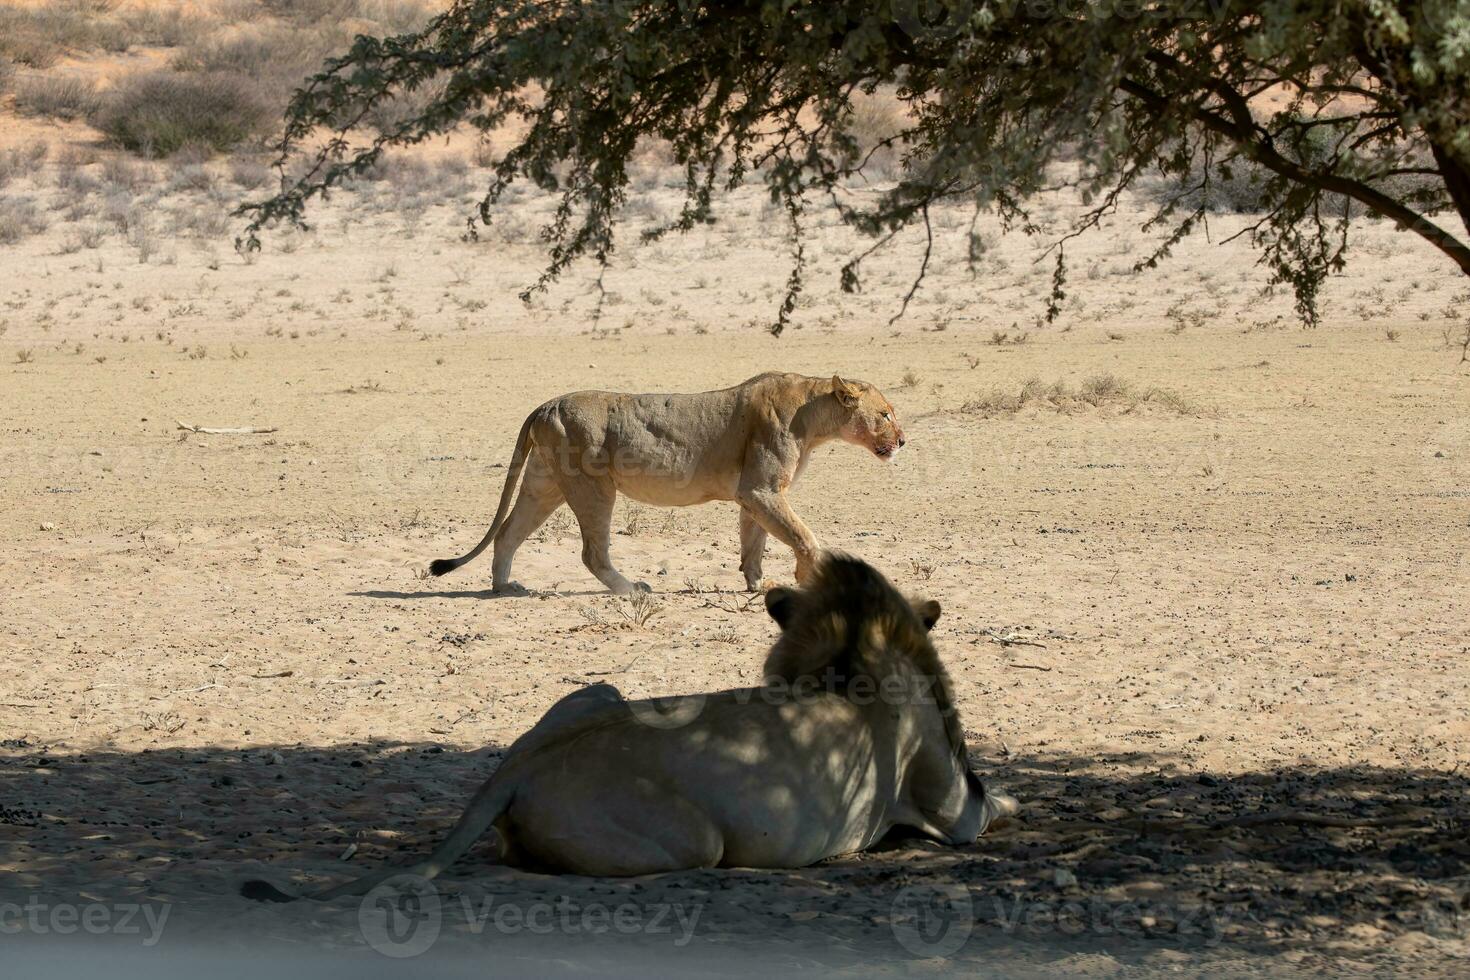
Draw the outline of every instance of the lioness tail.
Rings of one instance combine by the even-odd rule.
[[[432,576],[441,576],[458,568],[476,558],[493,542],[507,515],[515,489],[519,481],[530,446],[530,430],[537,413],[533,412],[523,423],[513,453],[496,514],[487,533],[471,551],[461,557],[450,559],[436,559],[430,563],[429,570]]]

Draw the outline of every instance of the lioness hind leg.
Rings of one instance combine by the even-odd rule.
[[[563,480],[562,489],[568,504],[579,524],[583,545],[582,558],[587,568],[613,593],[623,595],[639,591],[652,591],[644,582],[633,583],[620,574],[610,560],[610,530],[617,490],[611,484],[583,479]]]
[[[762,579],[763,558],[768,536],[767,531],[759,524],[748,510],[742,506],[739,519],[741,548],[740,559],[740,568],[745,578],[747,589],[753,592],[759,590]]]
[[[501,589],[511,584],[511,567],[516,552],[526,538],[542,525],[566,499],[547,462],[537,453],[528,460],[515,505],[497,534],[494,544],[492,576],[494,588]]]

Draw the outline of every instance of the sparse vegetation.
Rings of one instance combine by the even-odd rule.
[[[166,157],[185,150],[224,152],[265,135],[275,120],[269,105],[245,83],[235,76],[209,73],[181,74],[161,71],[129,77],[108,93],[93,119],[95,126],[121,147],[152,157]]]
[[[11,245],[47,229],[48,221],[33,198],[25,197],[9,197],[0,199],[0,245]]]
[[[649,592],[637,591],[619,598],[617,608],[620,615],[626,624],[635,628],[644,628],[662,612],[662,605],[654,599]]]
[[[41,77],[23,80],[15,88],[15,103],[17,111],[23,114],[70,120],[86,119],[96,112],[101,103],[95,86],[90,80],[68,75],[56,77]]]
[[[1199,415],[1203,412],[1183,395],[1171,389],[1156,387],[1138,389],[1111,374],[1100,374],[1086,378],[1075,388],[1062,381],[1047,383],[1038,378],[1029,379],[1015,392],[997,389],[964,403],[960,411],[985,417],[1013,416],[1028,410],[1051,411],[1068,414],[1091,409],[1110,410],[1125,414],[1151,407],[1180,415]]]

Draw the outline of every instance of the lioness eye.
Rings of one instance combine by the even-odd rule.
[[[882,415],[882,419],[886,421],[892,421],[890,412],[883,412]]]

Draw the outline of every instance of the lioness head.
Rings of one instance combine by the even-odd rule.
[[[881,459],[890,461],[907,440],[897,421],[895,409],[877,388],[865,382],[845,380],[833,375],[833,394],[841,408],[849,414],[840,435],[844,440],[868,449]]]

